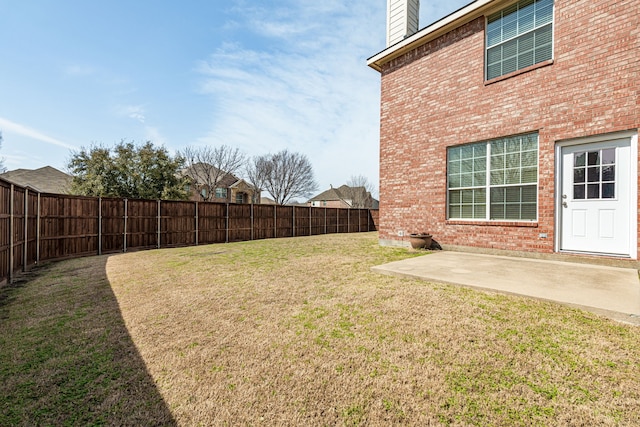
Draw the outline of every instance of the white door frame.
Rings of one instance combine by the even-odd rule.
[[[630,219],[629,230],[630,234],[629,245],[629,257],[634,260],[638,259],[638,131],[632,131],[618,132],[568,140],[560,141],[556,141],[555,152],[555,215],[554,248],[554,252],[560,252],[560,247],[562,220],[562,149],[563,147],[601,142],[617,139],[630,139],[630,177],[632,177],[629,187],[630,207],[629,217]]]

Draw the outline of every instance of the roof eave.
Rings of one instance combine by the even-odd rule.
[[[367,65],[380,73],[384,64],[404,54],[409,51],[427,43],[484,14],[488,8],[502,0],[477,0],[424,28],[413,35],[389,47],[377,54],[371,57],[367,61]]]

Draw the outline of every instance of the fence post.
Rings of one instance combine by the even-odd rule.
[[[10,210],[9,233],[9,259],[8,278],[9,283],[13,283],[13,271],[14,255],[13,251],[14,243],[14,235],[13,231],[14,227],[14,184],[11,184],[10,191],[11,191],[10,198]]]
[[[38,193],[37,204],[37,213],[36,236],[36,262],[37,264],[40,260],[40,245],[41,225],[40,223],[41,219],[41,198],[40,200],[41,195],[39,191]]]
[[[161,201],[159,198],[157,201],[157,216],[156,220],[157,234],[157,249],[161,249]]]
[[[367,232],[370,232],[371,230],[370,223],[371,213],[371,209],[367,210]]]
[[[25,188],[24,212],[25,217],[24,220],[24,232],[23,255],[22,271],[25,272],[26,270],[28,259],[28,213],[29,215],[28,204],[29,192],[28,188]]]
[[[98,197],[98,205],[99,203],[98,210],[98,255],[102,255],[102,197]]]
[[[292,236],[295,237],[296,237],[296,223],[295,210],[295,206],[292,206],[292,215],[293,213],[292,220]]]
[[[339,233],[339,214],[340,208],[336,208],[336,233]]]
[[[277,205],[274,205],[274,238],[277,238]]]
[[[325,235],[328,234],[327,225],[327,209],[325,206],[324,211],[324,233]]]
[[[309,206],[309,236],[313,235],[312,234],[312,208],[313,207]]]
[[[351,232],[350,227],[350,216],[351,209],[348,209],[347,212],[347,233],[349,233]]]
[[[362,209],[358,209],[358,232],[361,232],[361,213]]]
[[[253,201],[250,206],[251,228],[250,239],[253,240],[254,240],[254,206]]]
[[[128,199],[124,198],[124,226],[123,247],[123,252],[126,252],[127,248],[127,230],[128,210]]]
[[[228,243],[229,241],[229,203],[226,203],[226,234],[225,243]]]
[[[195,245],[197,246],[199,243],[199,206],[197,201],[195,201]]]

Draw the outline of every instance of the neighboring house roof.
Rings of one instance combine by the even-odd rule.
[[[18,169],[0,174],[0,177],[17,185],[24,187],[28,187],[40,192],[60,194],[68,194],[71,187],[72,180],[72,176],[50,166],[46,166],[41,168],[32,170],[30,169]]]
[[[339,201],[344,200],[344,196],[343,196],[338,188],[331,188],[317,195],[309,200],[310,202],[315,201]],[[341,188],[346,186],[343,185]]]
[[[217,186],[225,188],[238,188],[250,190],[251,186],[244,180],[230,173],[225,172],[212,165],[204,163],[197,163],[185,168],[180,171],[181,176],[185,176],[191,178],[196,185],[208,185],[215,184]],[[218,178],[217,182],[213,183],[213,182],[217,175]]]
[[[373,199],[365,187],[352,187],[345,185],[343,185],[337,188],[332,187],[310,199],[309,202],[318,201],[341,201],[351,206],[354,199],[362,201],[365,201],[371,198],[372,204],[376,204],[377,200]]]
[[[243,179],[239,179],[228,187],[232,188],[236,188],[239,190],[247,191],[251,191],[252,189],[251,185],[250,185]]]
[[[211,183],[218,176],[218,182],[225,181],[231,181],[227,186],[232,184],[238,180],[238,178],[219,169],[209,164],[203,163],[196,163],[185,168],[180,171],[181,176],[185,176],[189,177],[195,181],[205,181],[203,182],[195,182],[198,184]],[[228,179],[229,175],[232,179]]]
[[[420,30],[416,33],[393,45],[388,47],[384,50],[368,59],[367,64],[372,68],[381,71],[384,64],[419,46],[423,45],[436,38],[481,16],[497,4],[500,0],[476,0],[461,8],[447,16],[435,22]]]
[[[276,203],[275,201],[267,197],[261,197],[260,202],[260,204],[275,205]]]

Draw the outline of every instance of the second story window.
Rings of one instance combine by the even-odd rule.
[[[553,55],[553,0],[522,0],[502,10],[487,17],[486,42],[486,79],[489,80],[530,66],[551,59]]]
[[[227,188],[219,188],[219,187],[215,189],[215,197],[221,199],[226,199],[227,197]]]

